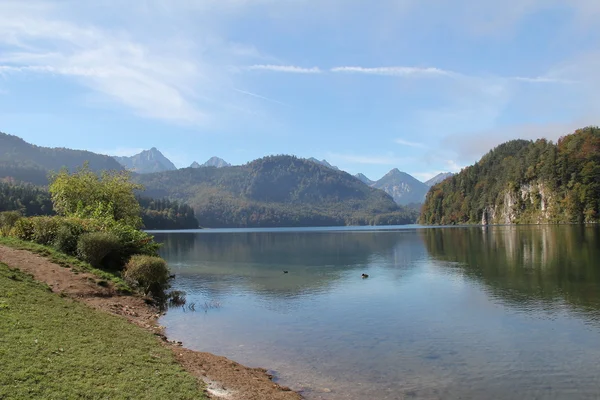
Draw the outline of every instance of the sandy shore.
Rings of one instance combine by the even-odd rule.
[[[180,343],[169,341],[164,334],[164,328],[157,323],[160,314],[157,309],[145,303],[141,297],[118,295],[112,287],[103,287],[96,284],[97,278],[91,274],[83,273],[75,273],[70,269],[59,266],[42,257],[24,250],[18,250],[0,245],[0,262],[33,275],[35,279],[49,285],[52,291],[77,300],[101,311],[120,316],[158,336],[161,344],[171,349],[182,366],[193,375],[206,384],[207,392],[211,398],[218,399],[245,400],[291,400],[302,399],[301,395],[273,382],[266,369],[258,368],[249,368],[226,358],[203,352],[194,351],[181,347]]]

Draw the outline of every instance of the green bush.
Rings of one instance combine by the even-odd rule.
[[[39,244],[44,245],[51,245],[55,240],[59,224],[58,219],[51,217],[31,217],[30,219],[32,223],[33,228],[33,232],[31,240]]]
[[[122,246],[119,239],[115,234],[108,232],[92,232],[82,234],[79,238],[77,244],[77,257],[97,268],[114,268],[119,267],[117,260]]]
[[[31,241],[33,236],[34,230],[33,224],[30,218],[21,218],[15,222],[14,226],[11,228],[9,236],[15,237],[19,239],[27,241]]]
[[[158,256],[158,250],[160,245],[156,243],[151,235],[145,232],[139,230],[133,227],[120,222],[117,222],[108,228],[110,232],[116,235],[119,239],[122,246],[121,251],[121,256],[124,264],[131,256],[138,254],[153,256]]]
[[[123,275],[125,280],[138,287],[147,295],[151,294],[155,297],[160,298],[164,298],[165,294],[165,290],[169,288],[169,270],[165,260],[159,257],[144,255],[133,255],[126,265]]]
[[[7,211],[3,212],[0,212],[0,236],[9,236],[11,230],[15,225],[18,220],[21,219],[21,214],[16,211]]]
[[[71,255],[77,255],[77,250],[78,240],[82,234],[87,233],[83,225],[72,219],[61,219],[59,222],[59,226],[56,233],[56,236],[53,243],[53,247],[59,251]]]

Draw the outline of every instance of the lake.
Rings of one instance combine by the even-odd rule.
[[[161,253],[177,276],[173,288],[186,291],[188,304],[194,303],[195,310],[173,308],[160,320],[170,338],[183,341],[184,346],[228,357],[249,366],[259,366],[274,370],[277,382],[303,392],[307,399],[600,399],[600,226],[514,226],[430,228],[411,227],[232,230],[156,233],[156,239],[163,244]]]

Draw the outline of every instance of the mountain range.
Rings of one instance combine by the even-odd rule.
[[[413,210],[408,210],[396,204],[388,194],[364,184],[349,174],[305,159],[283,155],[263,157],[244,165],[219,168],[188,168],[151,174],[138,174],[133,178],[146,188],[145,195],[156,198],[167,198],[185,202],[193,207],[201,224],[207,227],[265,227],[288,226],[336,226],[340,225],[399,224],[410,223],[418,214]]]
[[[413,223],[418,216],[415,210],[406,209],[396,204],[390,196],[383,191],[367,186],[346,172],[315,162],[290,156],[267,156],[241,166],[227,166],[223,160],[214,158],[205,163],[206,167],[176,169],[157,149],[151,149],[132,157],[118,158],[122,165],[114,158],[85,151],[39,147],[28,143],[15,136],[0,134],[0,180],[12,185],[30,183],[41,186],[48,186],[48,173],[66,167],[72,171],[87,163],[92,170],[131,170],[133,180],[144,185],[146,189],[144,195],[156,199],[169,199],[192,206],[201,224],[206,227],[251,227],[362,225],[374,224],[383,225]],[[158,210],[151,215],[165,211]]]
[[[423,183],[405,172],[401,172],[397,169],[393,169],[378,181],[373,181],[368,178],[362,173],[356,174],[355,177],[368,186],[385,191],[400,205],[419,204],[423,203],[426,194],[430,187],[453,175],[452,173],[442,173]],[[155,148],[153,148],[131,157],[115,157],[124,167],[140,174],[170,171],[177,169],[163,154]],[[218,168],[228,167],[232,165],[219,157],[212,157],[203,164],[194,161],[189,168],[215,167]],[[305,160],[336,171],[340,171],[339,167],[331,165],[326,159],[320,160],[312,157]]]
[[[405,206],[419,204],[423,203],[426,195],[430,187],[453,175],[452,173],[441,173],[426,182],[422,182],[410,175],[395,168],[394,168],[379,180],[373,181],[363,174],[359,173],[353,176],[368,186],[385,191],[391,196],[397,204]],[[315,158],[310,158],[307,160],[335,170],[339,170],[339,168],[333,166],[325,160],[319,160]]]
[[[227,208],[235,203],[239,210],[255,207],[259,201],[262,212],[258,214],[271,213],[281,220],[309,220],[315,216],[307,217],[318,207],[316,202],[292,218],[286,208],[290,199],[277,200],[272,196],[280,189],[266,188],[266,197],[259,199],[254,191],[251,197],[246,189],[224,190],[229,185],[240,185],[238,174],[240,170],[247,172],[247,168],[235,167],[218,157],[213,157],[203,164],[195,162],[188,168],[179,169],[155,147],[130,157],[111,157],[78,150],[44,148],[30,144],[15,136],[0,134],[0,179],[28,182],[43,186],[48,185],[47,172],[64,166],[73,171],[87,161],[93,171],[126,169],[134,172],[135,179],[145,184],[151,196],[189,202],[202,217],[202,211],[198,208],[206,206],[213,207],[217,192],[223,195],[222,200],[227,198]],[[428,189],[427,185],[395,168],[378,181],[372,181],[362,174],[353,177],[325,160],[288,158],[275,158],[284,164],[291,160],[297,160],[285,168],[295,170],[300,175],[308,173],[316,176],[291,176],[301,187],[288,187],[289,190],[302,192],[307,187],[313,187],[328,205],[319,212],[328,216],[322,220],[332,224],[359,223],[369,223],[380,214],[401,213],[406,211],[388,203],[385,207],[371,207],[371,202],[363,200],[368,196],[357,189],[366,187],[375,190],[379,189],[388,194],[399,205],[407,205],[422,202]],[[344,213],[334,213],[328,185],[321,181],[324,171],[331,171],[338,179],[347,183],[347,179],[354,181],[352,193],[362,200],[332,196],[342,202],[359,203],[351,207],[338,203],[337,208],[348,208]],[[155,181],[165,173],[173,173],[173,184],[154,186]],[[192,171],[204,171],[180,187],[179,182]],[[252,162],[246,165],[269,165],[273,168],[283,168],[275,163],[260,163],[269,157]],[[221,176],[225,181],[209,182],[198,182],[194,179],[205,178],[209,181],[215,176]],[[265,220],[249,222],[238,216],[236,224],[262,224]],[[227,222],[213,216],[214,224],[229,227],[231,221]],[[179,194],[185,191],[183,187],[195,187],[197,192],[184,196]],[[245,198],[245,206],[231,201],[233,192],[237,201]],[[269,176],[274,172],[261,170],[258,176]],[[206,200],[207,193],[212,193],[211,200]],[[285,187],[286,182],[279,180],[279,185]],[[299,161],[304,168],[295,168]]]

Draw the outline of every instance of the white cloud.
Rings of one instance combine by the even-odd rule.
[[[424,68],[399,66],[389,67],[372,67],[350,66],[332,67],[330,71],[336,73],[350,73],[376,75],[402,77],[439,76],[453,76],[458,75],[453,72],[431,67]]]
[[[425,148],[425,145],[422,143],[417,142],[413,142],[398,138],[393,141],[396,143],[405,146],[420,148]]]
[[[267,65],[252,65],[245,68],[245,69],[250,70],[260,70],[276,72],[292,73],[301,74],[318,74],[322,72],[318,67],[307,68],[290,65],[275,65],[269,64]]]
[[[118,3],[109,1],[95,4],[91,7],[83,7],[80,3],[68,0],[60,2],[27,2],[7,1],[0,3],[0,74],[10,79],[13,74],[45,74],[70,79],[106,99],[105,104],[123,106],[141,116],[183,124],[204,125],[215,122],[217,116],[228,115],[221,120],[230,120],[232,111],[251,115],[241,97],[233,95],[234,80],[225,67],[242,61],[270,59],[253,46],[221,39],[211,26],[206,28],[186,27],[185,31],[175,29],[165,21],[158,35],[155,23],[158,17],[179,21],[184,13],[182,9],[155,1],[123,5],[117,18],[113,15]],[[105,21],[93,13],[104,15],[109,12],[113,14]]]

